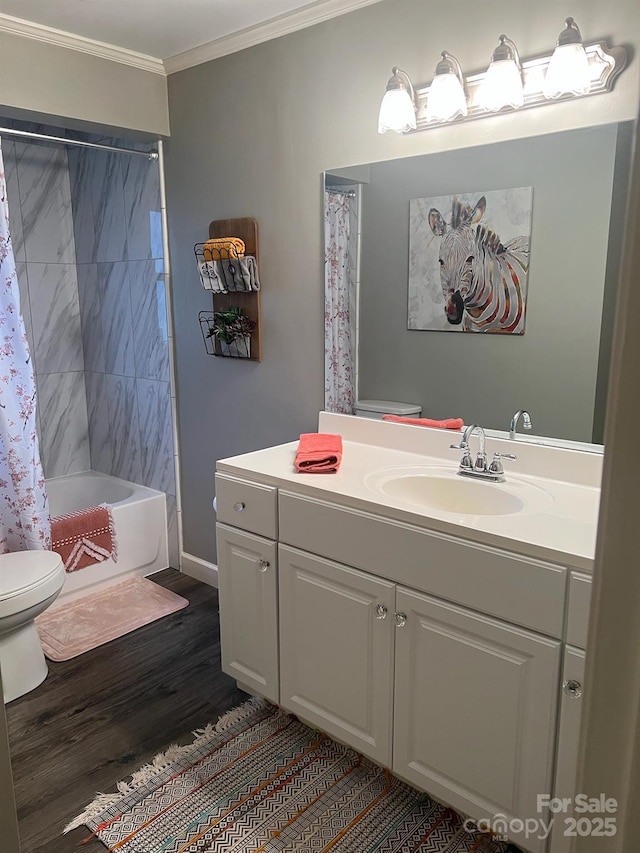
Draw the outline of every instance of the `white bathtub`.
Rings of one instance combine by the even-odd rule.
[[[46,480],[51,516],[54,517],[104,503],[111,505],[117,542],[118,562],[110,560],[67,574],[63,590],[55,606],[134,576],[145,576],[168,567],[168,547],[166,501],[164,493],[93,471],[79,473]]]

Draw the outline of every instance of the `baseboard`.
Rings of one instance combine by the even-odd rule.
[[[216,588],[218,587],[218,566],[195,556],[182,552],[181,559],[181,571],[189,576]]]

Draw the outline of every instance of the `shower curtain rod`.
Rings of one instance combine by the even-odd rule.
[[[134,149],[124,148],[103,144],[88,142],[32,132],[0,127],[0,137],[6,136],[15,136],[25,138],[29,138],[52,142],[65,145],[110,151],[122,154],[126,154],[144,157],[150,161],[157,161],[159,156],[157,151],[142,151]]]
[[[351,198],[355,198],[357,194],[355,190],[343,190],[337,187],[328,186],[326,189],[327,192],[332,192],[341,194]]]

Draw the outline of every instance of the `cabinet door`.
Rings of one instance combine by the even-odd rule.
[[[396,629],[395,729],[393,770],[404,778],[473,818],[485,818],[501,813],[510,817],[537,817],[537,795],[550,792],[555,729],[560,643],[398,586],[395,608],[407,621]],[[514,832],[512,840],[528,850],[539,851],[547,844],[541,840],[520,838]]]
[[[573,798],[577,792],[575,788],[576,782],[580,728],[583,703],[582,698],[582,686],[584,682],[585,660],[585,651],[567,646],[564,653],[563,672],[563,689],[560,706],[560,719],[556,768],[556,778],[554,796],[558,798]],[[551,853],[568,853],[571,849],[571,837],[564,834],[568,828],[565,820],[573,814],[569,812],[555,814],[551,848]],[[604,818],[608,815],[597,815]]]
[[[278,620],[276,546],[274,542],[217,523],[217,534],[222,670],[238,681],[241,685],[274,702],[279,702],[278,667]]]
[[[281,704],[290,711],[384,765],[390,766],[392,737],[393,663],[394,632],[393,619],[395,585],[388,582],[330,561],[284,546],[279,546],[280,639],[281,657]]]

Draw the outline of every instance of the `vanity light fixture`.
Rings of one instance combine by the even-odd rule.
[[[591,74],[588,57],[584,47],[580,31],[573,18],[569,16],[566,20],[566,27],[559,35],[557,44],[547,69],[543,86],[544,97],[555,99],[565,94],[571,94],[578,96],[587,94],[591,87]]]
[[[405,133],[416,128],[416,103],[414,87],[408,74],[396,66],[392,70],[392,77],[388,80],[384,97],[380,107],[378,127],[378,132],[382,134],[389,130],[393,130],[398,133]]]
[[[524,95],[522,66],[518,50],[514,42],[502,33],[499,37],[499,44],[493,53],[491,62],[478,91],[478,105],[485,110],[496,112],[507,106],[516,109],[524,105]]]
[[[426,116],[427,122],[437,121],[444,122],[452,120],[460,116],[466,116],[468,112],[467,102],[464,87],[464,80],[460,64],[457,59],[446,51],[442,51],[440,62],[436,66],[434,78],[431,85],[427,99]]]
[[[454,121],[458,122],[481,118],[509,106],[515,110],[528,109],[549,104],[556,99],[568,100],[574,97],[604,94],[612,90],[616,79],[626,66],[627,54],[623,46],[609,47],[605,42],[583,43],[580,31],[572,18],[567,18],[565,28],[559,36],[554,52],[521,61],[515,43],[502,34],[488,70],[463,77],[458,60],[445,51],[430,85],[413,86],[407,73],[394,66],[380,110],[379,133],[392,129],[399,133],[442,126]]]

